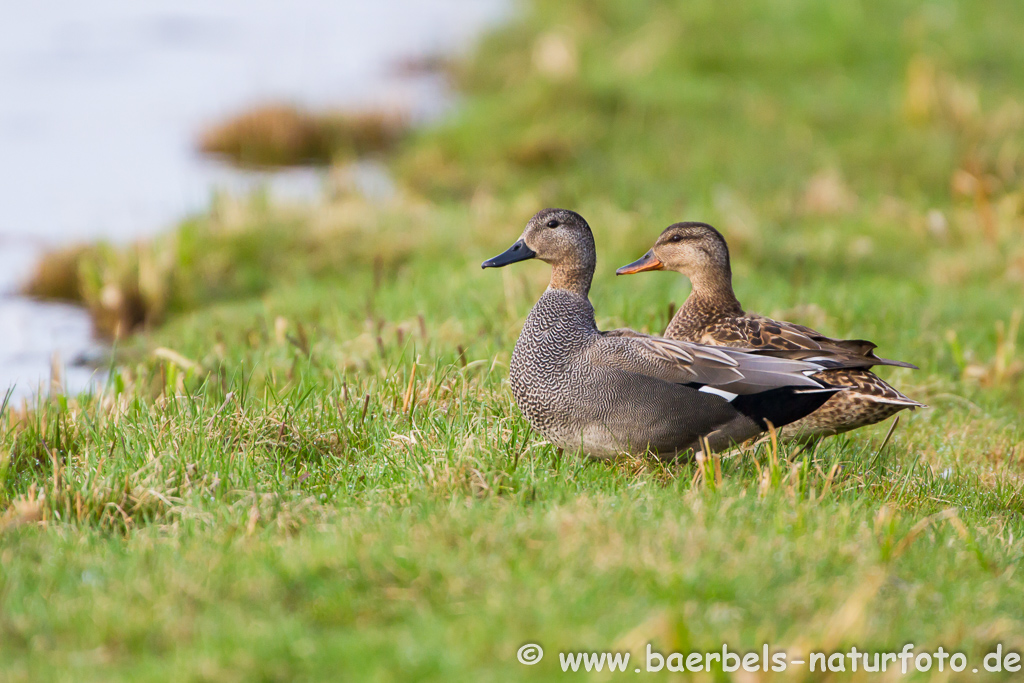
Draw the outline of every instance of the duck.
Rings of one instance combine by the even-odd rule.
[[[764,350],[768,349],[826,351],[842,358],[859,357],[873,365],[917,368],[913,364],[876,357],[874,350],[878,347],[870,341],[833,339],[805,326],[777,320],[745,311],[734,293],[728,244],[722,234],[710,224],[699,222],[680,222],[667,227],[643,257],[615,271],[619,275],[661,270],[675,271],[689,278],[692,290],[685,302],[673,316],[664,332],[666,338],[714,346]],[[906,409],[922,408],[927,406],[904,395],[869,369],[851,363],[846,367],[837,367],[820,372],[815,378],[846,390],[833,395],[817,410],[785,427],[781,435],[803,441],[812,441],[880,422]]]
[[[762,349],[751,352],[656,337],[628,329],[599,332],[589,294],[596,265],[596,249],[591,227],[578,212],[550,207],[532,216],[518,240],[506,251],[482,263],[483,268],[496,268],[537,258],[551,267],[550,283],[527,316],[509,361],[509,380],[515,402],[533,429],[556,447],[598,459],[649,453],[669,461],[689,452],[695,454],[723,450],[811,414],[842,389],[813,378],[825,368],[866,364],[859,356],[850,361],[827,350],[790,350]]]

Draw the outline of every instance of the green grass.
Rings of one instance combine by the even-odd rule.
[[[975,666],[993,646],[1024,649],[1021,562],[1024,557],[1024,360],[1018,350],[1024,254],[1024,55],[1018,47],[1024,7],[1016,2],[691,3],[579,1],[532,4],[454,70],[464,100],[450,119],[405,141],[388,161],[400,187],[397,198],[378,204],[342,192],[303,207],[223,199],[156,242],[129,250],[99,249],[80,267],[80,288],[98,316],[145,325],[117,346],[107,386],[99,393],[7,406],[0,433],[0,680],[559,680],[559,650],[684,650],[756,649],[897,651],[906,643],[966,652]],[[600,252],[593,297],[600,324],[660,331],[688,289],[680,277],[663,273],[614,278],[614,269],[644,253],[663,226],[680,219],[708,220],[731,240],[737,293],[748,309],[812,325],[828,334],[873,339],[884,356],[914,361],[922,370],[881,369],[886,379],[933,408],[905,416],[885,447],[886,424],[829,440],[813,451],[768,446],[705,468],[635,459],[596,464],[557,453],[528,430],[507,389],[507,363],[521,322],[546,283],[547,267],[533,262],[481,273],[479,262],[509,246],[533,212],[550,204],[575,208],[592,223]],[[104,286],[142,303],[134,319],[105,303]],[[526,641],[544,645],[545,661],[526,669],[514,657]]]

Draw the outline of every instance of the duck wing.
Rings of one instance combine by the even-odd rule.
[[[707,386],[735,394],[751,394],[784,387],[803,387],[816,390],[824,385],[808,376],[831,366],[822,362],[803,360],[791,356],[812,355],[806,350],[746,349],[708,346],[635,333],[598,337],[588,350],[588,362],[656,378],[673,383]],[[836,358],[836,367],[842,367],[842,362]],[[822,356],[822,352],[815,349],[814,354]]]
[[[833,367],[867,367],[882,365],[917,368],[909,363],[881,358],[873,354],[878,345],[866,340],[839,340],[828,337],[808,327],[792,323],[777,321],[763,316],[749,315],[719,322],[709,328],[705,336],[707,341],[757,349],[804,350],[828,352],[828,356],[822,356],[823,360],[829,356],[842,360],[843,365]]]

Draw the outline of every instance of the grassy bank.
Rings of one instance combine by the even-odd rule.
[[[454,680],[557,679],[559,650],[703,650],[776,648],[898,650],[906,643],[964,651],[976,667],[993,646],[1024,648],[1021,595],[1024,361],[1017,349],[1024,263],[1024,58],[1015,29],[1024,21],[1019,3],[744,3],[535,3],[454,69],[463,105],[440,126],[412,133],[386,159],[399,187],[393,197],[369,201],[337,181],[316,205],[282,206],[261,198],[223,199],[150,245],[87,250],[75,258],[69,296],[85,299],[109,331],[138,330],[118,342],[110,382],[101,393],[6,407],[0,444],[0,680]],[[880,343],[881,355],[913,361],[923,369],[882,371],[901,390],[933,407],[906,417],[883,448],[887,424],[830,440],[811,453],[772,447],[722,462],[722,476],[634,459],[603,465],[560,456],[528,431],[507,390],[507,362],[522,320],[547,281],[538,262],[481,274],[478,263],[508,246],[533,212],[547,205],[574,207],[592,222],[600,253],[593,296],[600,324],[660,331],[687,288],[665,272],[614,279],[614,269],[644,253],[662,227],[682,218],[711,221],[731,240],[737,293],[749,309]],[[547,657],[531,669],[516,663],[516,650],[526,641],[543,644]]]

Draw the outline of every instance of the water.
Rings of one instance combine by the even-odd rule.
[[[282,100],[315,108],[371,105],[401,108],[422,119],[442,112],[448,100],[441,78],[398,74],[396,62],[464,49],[487,26],[505,16],[507,0],[376,0],[296,0],[286,3],[267,0],[96,0],[87,4],[71,0],[42,0],[38,2],[8,3],[0,27],[0,274],[0,393],[13,384],[22,396],[49,382],[54,351],[67,366],[65,381],[70,392],[87,386],[91,370],[68,362],[95,353],[85,312],[67,306],[30,302],[13,294],[41,251],[49,246],[100,238],[127,241],[166,228],[185,215],[204,208],[215,188],[241,189],[269,181],[271,194],[317,195],[322,179],[311,169],[254,177],[201,157],[193,151],[197,134],[205,125],[256,104]]]

